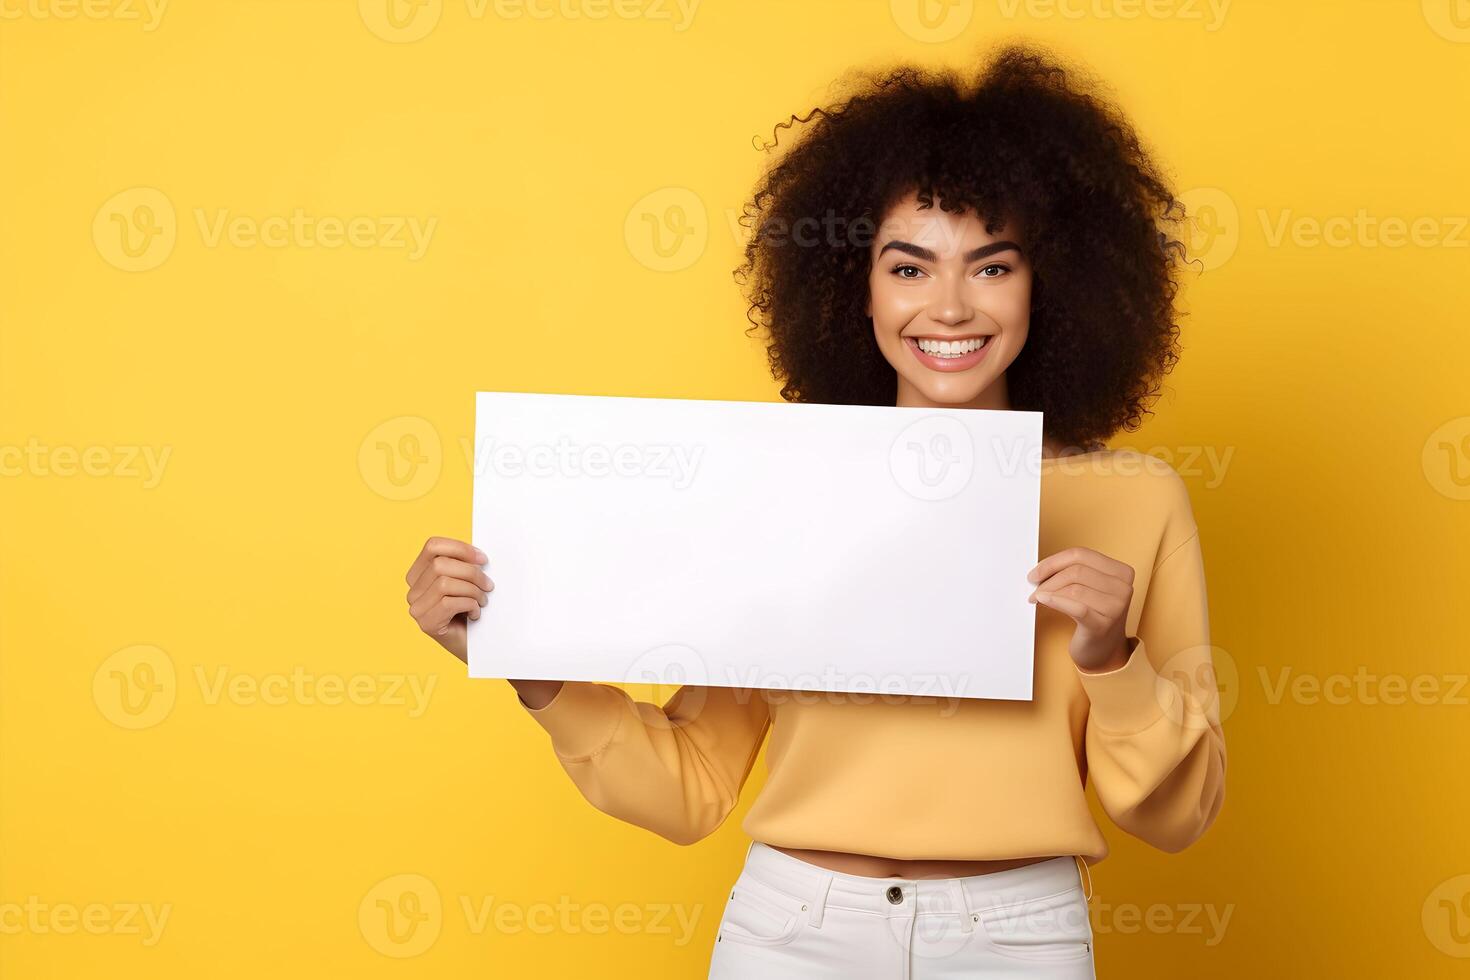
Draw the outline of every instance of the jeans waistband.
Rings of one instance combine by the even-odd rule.
[[[829,870],[806,862],[758,841],[752,841],[747,853],[744,871],[768,886],[802,900],[810,909],[811,924],[819,925],[825,908],[841,908],[888,916],[948,914],[962,917],[962,927],[968,931],[982,910],[1018,905],[1083,887],[1074,857],[1055,857],[1024,866],[974,876],[911,879],[870,877]]]

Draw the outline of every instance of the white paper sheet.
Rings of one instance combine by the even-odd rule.
[[[469,624],[469,673],[476,677],[579,680],[1010,699],[1031,698],[1035,615],[1025,574],[1037,563],[1042,417],[1038,412],[880,407],[483,392],[477,394],[472,539],[491,558],[486,569],[496,584],[480,619]]]

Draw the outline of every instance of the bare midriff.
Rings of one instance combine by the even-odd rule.
[[[892,877],[913,880],[981,875],[1028,865],[1051,859],[1050,857],[1028,857],[999,860],[904,860],[871,855],[822,850],[791,848],[769,845],[775,849],[805,862],[833,871],[867,877],[885,878]]]

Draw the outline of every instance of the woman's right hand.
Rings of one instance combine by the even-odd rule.
[[[469,619],[478,619],[495,584],[481,568],[489,560],[485,554],[465,541],[443,537],[431,537],[426,542],[405,577],[409,587],[407,598],[410,613],[420,629],[463,662],[467,663],[467,623]],[[563,686],[560,680],[510,679],[522,703],[533,709],[543,707],[553,699]]]
[[[444,537],[429,537],[405,577],[409,587],[407,600],[411,616],[423,631],[459,659],[467,663],[467,623],[469,619],[478,619],[494,584],[481,567],[489,560],[485,554],[466,542]]]

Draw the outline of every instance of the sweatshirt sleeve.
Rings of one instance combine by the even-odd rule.
[[[1206,589],[1198,528],[1159,559],[1150,576],[1131,655],[1123,666],[1105,673],[1078,672],[1090,703],[1085,739],[1089,770],[1102,807],[1121,829],[1167,852],[1178,852],[1199,838],[1213,822],[1223,804],[1226,757],[1210,643]]]
[[[533,709],[520,700],[521,707],[548,732],[556,757],[584,797],[599,810],[680,844],[691,844],[711,834],[733,810],[769,726],[769,708],[760,690],[687,685],[679,688],[663,706],[636,701],[619,687],[595,682],[567,681],[548,704]]]

